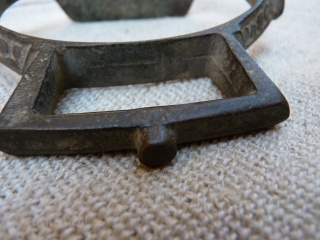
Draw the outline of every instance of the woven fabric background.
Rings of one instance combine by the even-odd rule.
[[[99,155],[32,157],[15,157],[0,152],[0,239],[128,239],[232,239],[320,239],[320,84],[320,0],[287,0],[284,15],[272,24],[265,33],[248,51],[286,96],[291,106],[291,118],[272,128],[241,135],[181,146],[175,160],[165,168],[153,170],[140,164],[134,152],[107,153]],[[1,24],[21,32],[40,37],[78,41],[123,41],[162,38],[202,30],[224,22],[240,14],[250,7],[245,1],[231,0],[196,0],[186,18],[172,18],[92,23],[75,23],[69,20],[54,1],[44,0],[25,0],[12,7],[2,18]],[[125,109],[207,100],[224,97],[207,79],[179,80],[167,83],[97,89],[70,90],[63,95],[55,114]],[[19,75],[0,65],[0,109],[2,108],[19,81]]]

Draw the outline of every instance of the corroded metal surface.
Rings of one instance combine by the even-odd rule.
[[[289,107],[287,101],[278,89],[245,51],[263,32],[271,21],[281,15],[284,5],[284,0],[260,0],[251,2],[252,8],[241,16],[221,26],[192,34],[159,40],[122,43],[77,43],[46,40],[23,35],[0,26],[0,61],[22,75],[22,79],[0,115],[0,150],[9,154],[22,155],[81,154],[88,153],[136,149],[141,162],[152,167],[163,166],[172,160],[176,154],[178,144],[204,140],[250,131],[275,125],[287,119],[289,115]],[[210,77],[229,99],[169,106],[153,107],[132,110],[60,115],[53,114],[59,95],[67,88],[99,87],[156,82],[177,79]]]

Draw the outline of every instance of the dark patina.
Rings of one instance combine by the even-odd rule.
[[[182,16],[186,14],[193,0],[78,0],[74,1],[68,0],[57,0],[60,5],[69,16],[71,18],[76,21],[96,21],[105,20],[124,19],[145,18],[169,16]]]
[[[158,167],[169,163],[177,154],[177,145],[245,132],[273,126],[287,119],[289,115],[289,105],[279,90],[245,51],[263,32],[272,20],[281,15],[284,7],[284,0],[248,0],[253,7],[241,16],[223,25],[203,31],[178,37],[148,41],[121,43],[80,43],[46,40],[20,34],[0,26],[0,61],[23,76],[0,115],[0,150],[9,154],[24,155],[81,154],[136,149],[141,162],[147,166]],[[72,88],[103,87],[158,82],[176,79],[188,79],[210,77],[228,99],[169,106],[151,107],[131,110],[59,115],[53,115],[59,96],[65,89]],[[192,1],[171,1],[183,5],[182,9],[173,9],[168,0],[159,7],[150,11],[152,3],[161,1],[134,0],[134,4],[143,3],[144,7],[129,14],[126,7],[107,7],[106,3],[117,3],[115,0],[98,0],[105,8],[105,13],[95,10],[98,5],[92,5],[92,14],[84,8],[78,8],[79,4],[88,4],[88,1],[59,0],[60,3],[71,17],[79,21],[183,14]],[[2,12],[14,1],[1,1]]]

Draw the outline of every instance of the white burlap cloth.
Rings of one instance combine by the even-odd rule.
[[[288,0],[283,16],[271,24],[267,31],[248,51],[282,91],[291,105],[291,116],[289,120],[273,128],[236,136],[182,146],[172,164],[162,169],[152,170],[140,165],[134,152],[112,153],[101,155],[36,157],[15,157],[0,152],[0,239],[30,238],[35,239],[148,239],[320,239],[320,123],[320,0]],[[24,0],[6,13],[1,21],[3,25],[18,31],[41,37],[77,41],[123,41],[162,38],[202,30],[224,22],[240,14],[250,7],[245,1],[227,0],[196,0],[186,18],[169,18],[144,20],[91,23],[75,23],[68,19],[55,2],[47,0]],[[126,109],[207,100],[222,97],[221,93],[206,79],[201,79],[148,85],[99,89],[70,90],[66,92],[57,107],[56,114],[63,113]],[[3,106],[19,81],[19,75],[0,65],[0,110]]]

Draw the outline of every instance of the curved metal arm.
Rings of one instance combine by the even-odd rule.
[[[245,48],[247,48],[259,38],[267,27],[271,21],[279,17],[282,13],[284,9],[284,0],[270,0],[266,1],[260,0],[247,0],[253,6],[246,15],[242,17],[238,24],[239,24],[240,28],[243,38]]]

